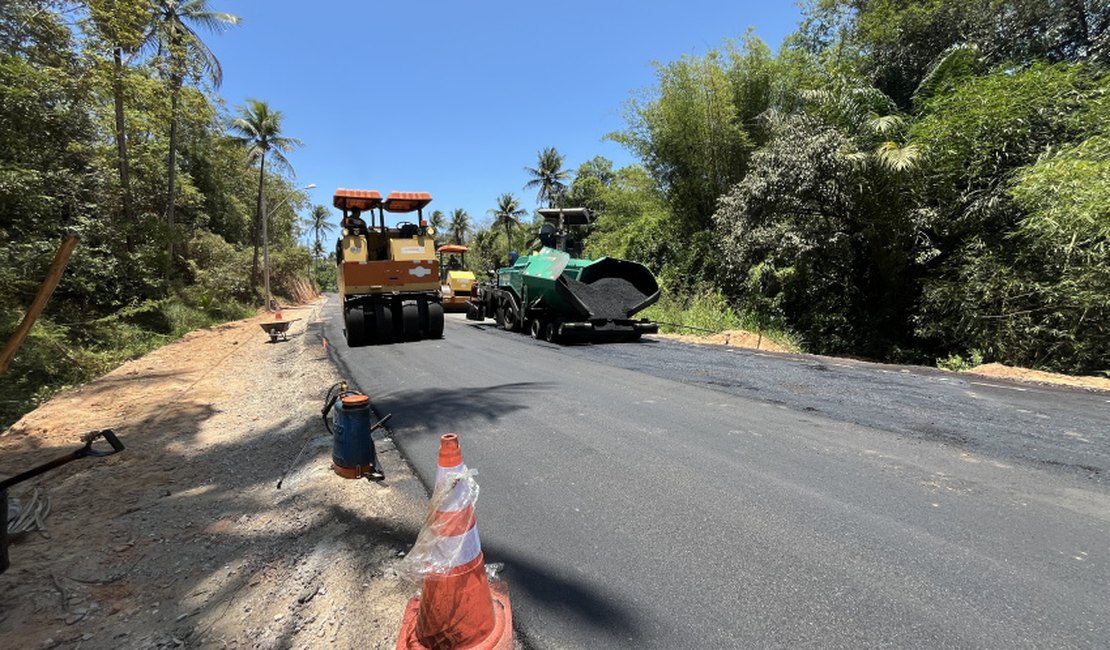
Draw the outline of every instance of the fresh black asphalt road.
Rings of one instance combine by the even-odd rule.
[[[458,432],[466,463],[479,471],[478,523],[487,562],[504,562],[518,631],[529,648],[924,648],[1109,647],[1110,628],[1110,394],[1006,382],[923,369],[658,341],[560,347],[449,316],[444,340],[347,349],[334,296],[321,328],[354,384],[370,395],[379,413],[392,412],[392,438],[426,483],[434,476],[440,434]]]

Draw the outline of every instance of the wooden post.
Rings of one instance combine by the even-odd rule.
[[[63,240],[40,288],[30,307],[15,332],[5,345],[0,355],[0,374],[6,371],[12,359],[20,347],[36,320],[43,310],[59,282],[70,257],[79,240],[77,234],[68,234]]]

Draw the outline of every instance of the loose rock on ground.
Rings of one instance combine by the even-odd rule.
[[[45,532],[26,533],[11,544],[11,567],[0,579],[0,636],[5,647],[157,648],[162,647],[265,648],[340,647],[393,648],[405,602],[416,588],[392,575],[391,565],[411,546],[424,515],[427,493],[387,438],[378,443],[387,477],[383,483],[341,479],[330,470],[331,443],[319,417],[325,390],[339,379],[317,328],[319,310],[329,308],[322,300],[299,309],[285,309],[284,317],[302,319],[290,326],[290,341],[272,343],[259,326],[271,314],[198,331],[45,404],[0,435],[1,472],[10,475],[74,450],[85,430],[113,428],[127,449],[106,459],[81,459],[15,488],[11,496],[28,495],[38,485],[54,502]],[[310,445],[277,491],[276,481],[311,434]]]

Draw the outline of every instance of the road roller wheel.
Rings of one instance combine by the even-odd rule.
[[[382,304],[377,304],[375,308],[373,335],[373,342],[379,344],[390,343],[393,339],[393,316],[392,311],[389,306]]]
[[[410,341],[418,340],[420,337],[420,322],[418,305],[414,303],[407,303],[402,305],[401,334],[403,340]]]
[[[438,339],[443,337],[444,327],[444,309],[442,304],[433,302],[427,305],[427,315],[428,319],[426,331],[429,339]]]
[[[366,344],[366,328],[365,317],[361,307],[353,307],[345,311],[345,329],[346,341],[349,347],[358,347]]]

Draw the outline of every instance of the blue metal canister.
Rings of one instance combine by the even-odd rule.
[[[335,406],[335,414],[333,438],[333,465],[336,473],[346,478],[358,478],[378,471],[375,449],[371,433],[371,413],[369,399],[365,394],[350,392],[342,394]]]

